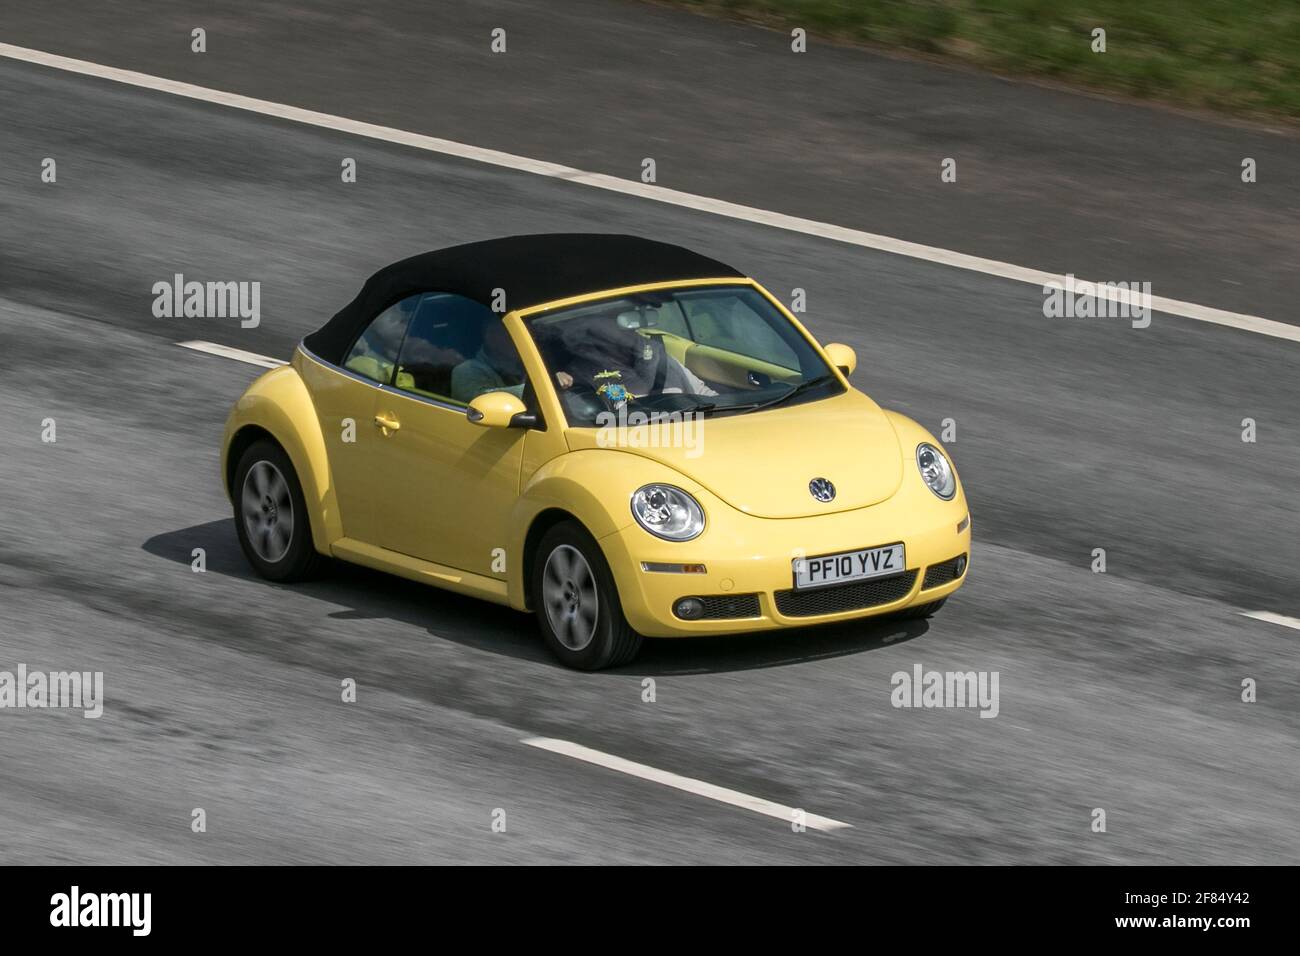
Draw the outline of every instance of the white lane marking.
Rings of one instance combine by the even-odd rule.
[[[658,769],[563,740],[537,737],[521,739],[524,744],[573,758],[761,814],[792,823],[796,809],[705,782]],[[847,823],[805,812],[804,825],[815,830],[830,831],[853,827]]]
[[[189,341],[174,343],[178,346],[266,368],[275,368],[288,364],[284,361],[244,350],[211,342],[193,340]]]
[[[1067,283],[1066,276],[707,197],[424,135],[80,60],[0,42],[0,56],[12,59],[305,124],[575,183],[721,216],[1039,286]],[[1257,316],[1208,307],[1159,296],[1150,296],[1150,307],[1155,311],[1293,341],[1300,342],[1300,328]],[[1136,293],[1115,289],[1098,289],[1098,297],[1119,303],[1140,304]]]
[[[1300,631],[1300,618],[1289,617],[1272,612],[1264,611],[1248,611],[1246,612],[1240,612],[1242,616],[1295,629]]]

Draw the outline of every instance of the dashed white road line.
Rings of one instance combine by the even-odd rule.
[[[196,340],[174,343],[181,347],[230,359],[265,368],[275,368],[288,364],[284,361],[244,350],[211,342]]]
[[[523,744],[570,757],[740,808],[786,821],[790,823],[794,820],[797,809],[705,782],[655,768],[560,739],[535,737],[521,739]],[[851,824],[805,812],[804,823],[808,828],[824,831],[852,828]]]
[[[1266,611],[1247,611],[1239,613],[1246,617],[1295,629],[1300,631],[1300,618],[1290,617],[1272,612]]]
[[[1066,276],[707,197],[466,144],[158,77],[8,44],[0,43],[0,56],[16,60],[309,125],[557,179],[730,218],[1039,286],[1067,283]],[[1155,311],[1288,340],[1300,342],[1300,326],[1158,296],[1150,296],[1150,307]],[[1137,292],[1099,287],[1097,297],[1130,305],[1142,305]]]

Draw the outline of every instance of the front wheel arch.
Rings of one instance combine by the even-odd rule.
[[[533,609],[543,642],[555,657],[566,666],[588,671],[627,664],[636,656],[644,640],[629,624],[623,612],[618,588],[601,545],[579,521],[565,520],[552,524],[539,540],[534,563],[529,570]],[[573,561],[554,582],[555,601],[543,604],[542,596],[549,586],[544,578],[551,566],[542,564],[543,556],[556,554],[565,549],[576,552],[591,588],[586,588],[574,572]],[[565,626],[564,619],[580,618],[590,599],[598,609],[588,625],[588,640],[577,647],[566,639],[566,634],[572,635],[572,629]],[[559,596],[560,584],[568,577],[566,596]],[[568,613],[564,611],[563,601],[570,601]]]
[[[553,507],[539,512],[534,518],[527,531],[524,544],[521,568],[522,575],[524,610],[533,611],[530,585],[538,552],[538,547],[542,539],[551,528],[560,523],[567,521],[574,522],[590,532],[579,518],[563,508]]]

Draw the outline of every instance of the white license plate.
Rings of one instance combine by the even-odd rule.
[[[797,559],[793,562],[794,576],[795,589],[813,588],[899,573],[905,570],[905,556],[903,543],[817,557]]]

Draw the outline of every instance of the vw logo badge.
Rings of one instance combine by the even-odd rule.
[[[818,477],[811,480],[809,484],[809,490],[813,497],[820,502],[830,502],[835,498],[836,492],[834,485],[827,479],[823,477]]]

